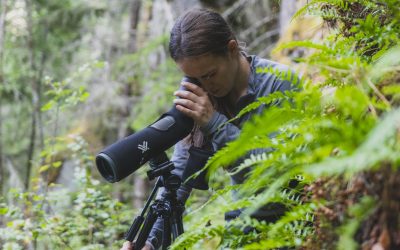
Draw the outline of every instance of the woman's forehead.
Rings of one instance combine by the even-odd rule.
[[[207,55],[203,55],[192,57],[187,57],[182,59],[177,62],[177,64],[179,67],[185,74],[186,75],[190,77],[200,77],[208,73],[216,68],[221,62],[221,58],[222,57],[209,54],[205,54]]]

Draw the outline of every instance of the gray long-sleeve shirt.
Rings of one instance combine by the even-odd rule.
[[[287,74],[290,70],[287,66],[253,55],[249,56],[245,55],[250,63],[250,75],[248,81],[247,93],[237,101],[235,109],[235,115],[246,106],[260,97],[265,97],[274,92],[279,91],[284,92],[284,91],[293,89],[295,85],[276,74]],[[228,119],[225,115],[218,112],[214,112],[213,116],[207,125],[201,128],[204,135],[211,139],[211,143],[214,151],[218,150],[225,146],[227,142],[232,141],[238,137],[244,123],[250,119],[253,114],[261,114],[266,107],[265,105],[261,105],[260,107],[242,116],[236,121],[236,125],[232,123],[227,123]],[[171,159],[175,166],[174,174],[181,176],[186,166],[189,155],[188,151],[191,145],[183,141],[179,141],[175,146],[173,155]],[[149,236],[148,240],[156,249],[160,246],[162,238],[162,230],[163,224],[161,219],[158,219],[154,226],[152,231]],[[191,188],[183,184],[178,191],[178,199],[185,203],[190,194]],[[231,176],[233,184],[244,183],[246,173],[250,170],[243,171]],[[261,149],[251,152],[256,154],[266,151]],[[294,76],[291,71],[290,75]],[[219,126],[225,124],[223,127]]]

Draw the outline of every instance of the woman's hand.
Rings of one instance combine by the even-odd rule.
[[[179,90],[174,93],[175,97],[176,96],[180,98],[174,100],[177,109],[194,120],[197,125],[203,126],[207,124],[211,120],[212,116],[215,111],[207,93],[200,87],[192,83],[186,82],[182,82],[182,85],[188,90]]]
[[[134,250],[134,243],[127,241],[123,244],[123,247],[119,250]],[[153,247],[149,244],[146,242],[144,247],[140,250],[153,250]]]

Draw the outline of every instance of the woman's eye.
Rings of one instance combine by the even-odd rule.
[[[207,80],[215,76],[216,72],[213,72],[209,74],[206,76],[202,78],[205,80]]]

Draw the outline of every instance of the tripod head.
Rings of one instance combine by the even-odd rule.
[[[150,160],[149,164],[151,169],[147,171],[147,175],[150,181],[157,177],[160,177],[161,181],[161,186],[163,186],[168,190],[173,190],[175,191],[180,187],[181,183],[181,179],[179,176],[172,174],[172,170],[174,170],[175,169],[174,164],[170,161],[169,160],[165,152],[162,153],[156,157]]]

